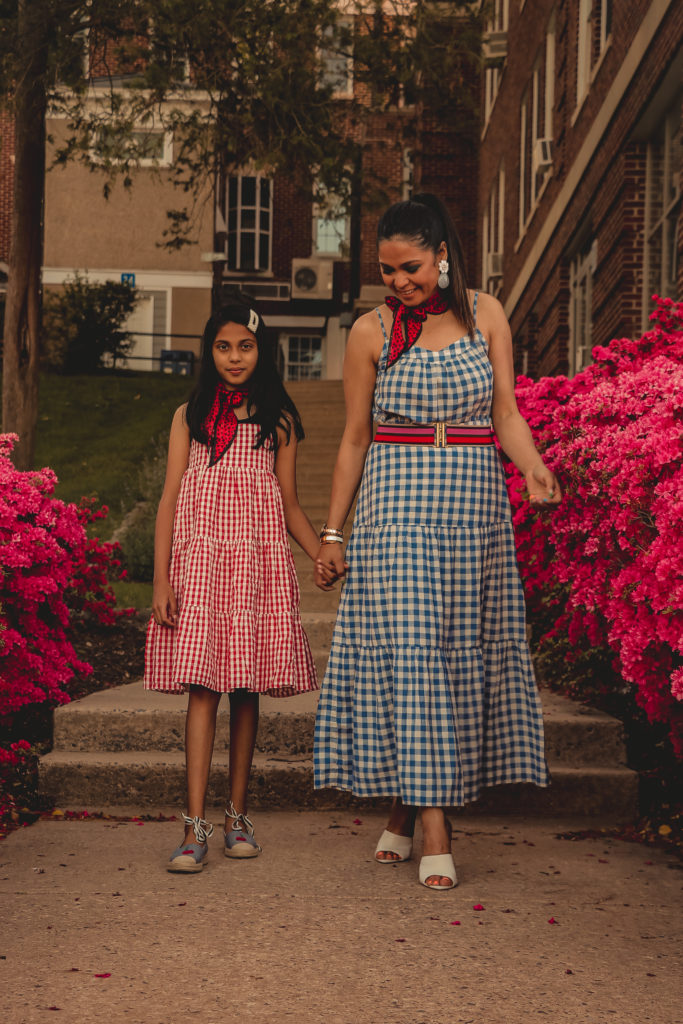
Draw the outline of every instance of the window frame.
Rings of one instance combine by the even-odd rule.
[[[325,379],[326,361],[326,337],[320,334],[281,333],[279,338],[280,366],[283,381],[321,380]],[[308,363],[300,361],[293,362],[290,357],[293,342],[319,342],[320,360],[313,359]],[[291,367],[302,368],[306,367],[310,368],[319,367],[319,373],[298,373],[294,376],[291,375]]]
[[[649,314],[652,309],[651,295],[655,292],[665,297],[678,298],[677,277],[677,242],[683,208],[680,175],[680,160],[683,153],[683,125],[681,121],[681,106],[683,96],[680,92],[667,110],[647,144],[646,151],[645,201],[644,212],[642,305],[641,326],[644,332],[649,327]],[[661,164],[659,187],[660,199],[655,211],[653,201],[655,166],[657,158]],[[658,246],[659,281],[655,284],[652,280],[652,254],[658,235],[660,239]],[[667,291],[674,291],[673,295],[667,295]]]
[[[321,86],[330,86],[332,90],[331,95],[332,99],[351,99],[354,94],[355,81],[354,74],[354,61],[353,54],[346,57],[332,53],[322,42],[318,48],[318,53],[321,64],[321,71],[320,82]],[[343,80],[344,88],[336,88],[332,76],[333,72],[325,67],[325,57],[326,53],[330,55],[330,60],[340,62],[344,61],[346,66],[346,73]],[[353,34],[354,20],[351,15],[342,15],[337,20],[337,24],[349,29]],[[323,30],[323,38],[325,35],[325,30]]]
[[[255,171],[243,171],[227,175],[224,188],[225,204],[226,245],[226,270],[233,273],[252,273],[262,275],[272,274],[273,220],[274,179],[268,175]],[[265,211],[262,201],[262,182],[268,182],[269,186],[267,245],[267,264],[261,267],[261,235],[266,233],[262,227],[262,215]],[[247,235],[254,235],[254,265],[245,266],[242,254],[243,237]],[[253,206],[243,203],[244,180],[254,178],[255,202]],[[232,180],[237,182],[236,188],[235,223],[234,232],[231,228],[231,214],[233,209],[230,194]],[[243,226],[244,213],[254,210],[254,228]],[[236,241],[234,262],[231,263],[231,237],[234,233]]]
[[[570,301],[569,306],[569,376],[573,377],[591,363],[593,323],[592,310],[593,282],[597,265],[597,239],[592,234],[574,254],[570,261],[569,278]],[[583,317],[579,316],[577,310],[582,303]],[[579,337],[579,328],[582,333]]]

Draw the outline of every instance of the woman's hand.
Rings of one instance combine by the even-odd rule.
[[[156,624],[168,626],[174,628],[177,624],[177,600],[169,581],[167,580],[161,583],[154,582],[153,589],[152,614]]]
[[[559,504],[562,496],[559,484],[555,476],[540,459],[526,474],[525,479],[530,503],[534,505],[550,504],[555,505]]]
[[[338,543],[322,543],[314,563],[314,581],[319,588],[325,590],[331,590],[337,580],[343,579],[349,566],[344,559],[342,545]]]

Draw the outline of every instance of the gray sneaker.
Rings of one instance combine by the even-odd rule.
[[[207,860],[208,850],[208,838],[213,834],[213,825],[198,817],[191,818],[183,814],[183,819],[186,826],[192,826],[196,842],[183,843],[174,850],[167,865],[167,870],[171,872],[186,873],[196,873],[202,870]]]
[[[225,812],[226,816],[234,819],[231,828],[224,832],[225,856],[232,858],[248,858],[258,856],[262,849],[255,839],[254,834],[254,827],[250,819],[243,813],[238,814],[231,802]]]

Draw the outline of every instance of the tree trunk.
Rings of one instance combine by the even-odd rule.
[[[26,59],[17,80],[14,102],[15,116],[15,157],[12,229],[5,317],[3,363],[3,432],[18,433],[20,440],[13,454],[17,468],[26,469],[32,466],[37,416],[40,333],[42,242],[42,219],[45,175],[46,51],[45,27],[30,12],[31,0],[19,0],[19,49]]]

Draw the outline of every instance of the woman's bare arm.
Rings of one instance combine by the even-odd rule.
[[[546,503],[557,504],[561,498],[561,491],[555,476],[546,466],[536,448],[530,429],[518,409],[516,400],[511,330],[500,302],[486,293],[480,293],[479,300],[478,323],[488,341],[490,361],[493,369],[493,390],[492,417],[494,429],[502,448],[526,479],[529,498],[532,503]]]

